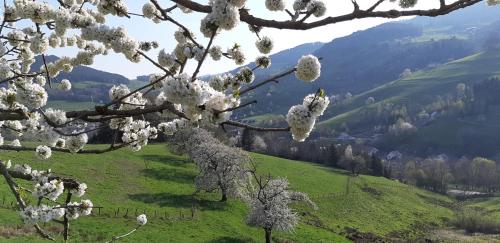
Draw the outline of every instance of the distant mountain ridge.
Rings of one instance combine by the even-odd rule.
[[[109,84],[127,84],[131,81],[129,79],[122,75],[108,72],[99,70],[86,66],[78,66],[73,69],[70,73],[61,72],[57,79],[67,79],[73,82],[81,82],[90,81],[98,83]],[[41,56],[35,57],[35,62],[32,66],[32,70],[37,70],[44,65]],[[46,62],[53,62],[58,61],[59,57],[52,55],[48,55],[50,56],[46,56]]]

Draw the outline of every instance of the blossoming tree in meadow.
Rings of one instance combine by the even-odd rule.
[[[158,132],[171,135],[183,127],[196,127],[202,124],[239,127],[259,131],[277,131],[290,132],[295,140],[304,141],[313,129],[316,121],[328,106],[329,100],[322,89],[313,94],[304,94],[304,103],[291,107],[286,117],[289,127],[277,128],[255,127],[233,119],[231,113],[238,109],[243,109],[258,101],[246,101],[245,97],[254,90],[288,75],[293,75],[306,83],[313,82],[321,75],[321,64],[317,57],[309,55],[299,59],[296,66],[266,80],[255,80],[255,73],[273,64],[268,55],[274,46],[271,38],[259,35],[262,28],[290,29],[299,31],[356,19],[377,17],[394,18],[409,16],[439,16],[481,2],[481,0],[436,0],[436,8],[423,10],[407,9],[415,6],[418,0],[371,0],[358,4],[357,0],[352,0],[352,12],[339,16],[326,16],[326,3],[318,0],[266,0],[260,2],[276,15],[276,19],[266,19],[254,16],[250,10],[245,8],[246,0],[217,0],[203,1],[181,0],[145,0],[142,9],[129,9],[123,0],[56,0],[47,2],[39,0],[4,0],[0,28],[0,124],[3,131],[8,131],[17,137],[8,144],[0,135],[0,150],[33,151],[40,160],[49,159],[54,152],[71,153],[103,153],[128,147],[136,152],[148,144],[148,140],[157,138]],[[38,171],[27,165],[16,164],[12,166],[10,160],[0,163],[0,171],[18,202],[22,219],[28,224],[32,224],[44,238],[53,239],[37,223],[51,221],[64,224],[64,240],[68,239],[69,221],[90,214],[94,207],[90,199],[73,200],[85,196],[86,185],[74,179],[58,177],[50,171]],[[123,54],[123,61],[136,63],[145,60],[158,69],[158,74],[151,75],[149,83],[137,89],[131,89],[124,84],[113,86],[109,91],[110,102],[90,110],[66,111],[47,107],[47,89],[72,90],[71,80],[56,80],[60,72],[71,72],[74,67],[93,64],[94,58],[111,52]],[[209,80],[200,80],[198,76],[201,68],[208,58],[215,60],[232,59],[237,66],[247,63],[243,47],[239,45],[219,46],[216,42],[220,32],[233,30],[238,24],[246,24],[255,35],[257,49],[263,54],[255,59],[256,68],[243,67],[234,75],[229,73],[213,77]],[[154,23],[166,22],[179,29],[173,37],[177,45],[161,47],[153,40],[140,42],[128,35],[126,27],[108,27],[105,20],[110,16],[125,18],[148,18]],[[89,132],[108,127],[123,135],[119,137],[115,135],[112,143],[106,149],[85,149]],[[46,60],[45,53],[50,49],[62,48],[68,45],[79,50],[50,63]],[[194,12],[205,14],[197,30],[190,30],[182,22]],[[145,114],[159,113],[164,120],[155,127],[145,119]],[[35,205],[27,205],[23,192],[31,192],[36,199]],[[23,188],[14,180],[29,180],[33,182],[33,189]],[[196,67],[193,72],[187,74],[186,65],[192,62]],[[42,57],[43,66],[34,67],[35,57]],[[394,10],[381,10],[381,4],[392,4]],[[182,18],[174,19],[173,11],[183,11]],[[154,100],[145,96],[152,91],[159,92]],[[137,219],[140,227],[147,222],[146,216]],[[24,145],[27,140],[37,142],[35,147]],[[499,4],[499,0],[487,0],[488,4]],[[263,225],[259,220],[252,220],[257,225]]]

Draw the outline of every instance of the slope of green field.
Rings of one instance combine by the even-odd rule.
[[[262,242],[263,232],[259,229],[250,227],[245,224],[246,206],[241,202],[233,200],[226,204],[218,202],[219,195],[208,193],[193,196],[194,188],[193,179],[196,175],[195,167],[184,158],[167,153],[165,145],[151,145],[136,154],[128,150],[121,150],[102,155],[74,155],[57,153],[48,161],[37,161],[32,152],[2,152],[2,159],[11,159],[15,163],[29,162],[36,169],[50,169],[65,176],[77,178],[90,186],[86,196],[94,201],[94,205],[103,207],[100,215],[94,210],[94,216],[81,218],[72,223],[71,230],[74,242],[94,242],[106,240],[117,234],[125,233],[135,225],[135,212],[141,213],[145,211],[149,218],[148,224],[122,242]],[[314,210],[297,205],[301,219],[299,226],[293,233],[277,233],[273,236],[278,240],[298,242],[347,242],[342,233],[345,227],[351,227],[363,232],[371,232],[380,236],[412,238],[423,236],[423,229],[442,225],[444,219],[452,217],[453,213],[448,207],[453,203],[450,199],[386,179],[367,176],[349,177],[344,172],[308,163],[282,159],[256,154],[252,154],[261,172],[288,178],[293,189],[307,192],[317,204],[320,209]],[[0,209],[0,242],[43,242],[34,234],[22,235],[28,229],[17,226],[21,223],[17,213],[11,209],[6,208],[13,199],[3,181],[0,185],[0,198],[5,198],[6,203]],[[62,230],[59,226],[46,225],[56,235]],[[128,208],[128,217],[123,217]],[[191,209],[195,208],[193,218]]]
[[[414,105],[423,105],[428,104],[435,100],[437,95],[442,95],[454,92],[457,84],[462,83],[469,85],[491,77],[500,75],[500,52],[483,52],[465,58],[448,63],[428,71],[419,71],[406,78],[394,81],[358,95],[353,98],[352,101],[347,104],[331,108],[328,114],[333,114],[333,117],[319,123],[319,127],[329,127],[339,125],[347,121],[358,121],[363,114],[367,112],[374,111],[377,104],[388,103]],[[370,97],[375,97],[376,103],[369,105],[365,105],[365,100]]]

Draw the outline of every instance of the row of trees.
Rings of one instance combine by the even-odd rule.
[[[264,229],[266,242],[271,242],[272,230],[287,231],[292,231],[298,223],[298,214],[290,207],[292,202],[304,202],[316,209],[316,206],[305,193],[289,190],[289,182],[284,178],[275,178],[270,175],[259,175],[255,164],[248,153],[243,150],[223,143],[208,131],[200,128],[188,128],[177,131],[170,142],[169,149],[176,154],[187,154],[196,165],[199,172],[195,179],[195,184],[197,191],[214,192],[218,191],[221,195],[221,202],[226,202],[229,197],[241,199],[247,203],[250,209],[247,218],[247,224]]]
[[[357,151],[349,145],[344,145],[338,144],[328,139],[317,138],[300,143],[295,143],[284,137],[279,136],[279,134],[259,134],[246,129],[235,142],[245,150],[250,151],[254,151],[289,159],[296,160],[307,161],[325,165],[331,167],[344,169],[350,172],[354,175],[363,174],[390,177],[390,170],[385,164],[383,160],[374,153],[369,153],[358,149]]]
[[[467,190],[476,190],[486,192],[495,192],[500,190],[500,168],[495,161],[484,158],[478,157],[471,160],[464,157],[456,161],[446,161],[441,158],[429,158],[419,162],[413,161],[406,161],[402,173],[393,173],[407,182],[426,189],[442,193],[446,193],[447,189],[452,185],[456,188]]]

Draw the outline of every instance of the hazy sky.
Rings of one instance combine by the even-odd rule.
[[[363,19],[326,26],[306,31],[297,31],[270,29],[264,29],[261,34],[271,37],[275,43],[274,53],[305,43],[314,42],[328,42],[335,38],[351,34],[353,32],[375,26],[388,21],[384,19]],[[179,28],[170,23],[155,24],[148,20],[136,16],[130,19],[111,17],[107,24],[114,26],[123,26],[127,28],[130,36],[140,41],[148,41],[155,40],[160,43],[160,48],[149,52],[150,56],[156,58],[158,51],[164,48],[169,52],[175,47],[175,41],[172,34]],[[107,56],[101,56],[97,57],[93,66],[94,68],[124,75],[130,78],[134,78],[138,75],[148,74],[160,71],[147,61],[137,64],[129,62],[119,54],[111,53]],[[246,23],[241,23],[238,27],[230,32],[223,32],[216,39],[215,43],[225,49],[237,42],[242,46],[250,63],[258,54],[255,44],[256,38],[248,29]],[[198,32],[200,21],[204,14],[184,14],[177,9],[172,17],[185,25],[195,32],[198,41],[205,45],[209,41]],[[263,0],[247,0],[247,7],[253,15],[280,20],[286,20],[290,17],[284,12],[277,13],[268,11],[265,7]],[[348,13],[353,10],[351,0],[324,0],[328,8],[327,16],[334,16]],[[201,74],[218,73],[232,69],[236,67],[232,61],[226,59],[215,63],[209,58],[201,70]],[[142,6],[148,0],[125,0],[129,7],[129,11],[136,13],[141,13]],[[439,0],[421,0],[417,8],[429,8],[438,6]],[[51,51],[57,55],[74,55],[74,50],[66,49]],[[357,0],[362,8],[371,5],[377,0]],[[396,8],[397,4],[391,3],[380,6],[380,9]],[[172,1],[160,0],[161,6],[168,7],[173,5]],[[293,3],[293,0],[285,0],[289,9]],[[197,2],[205,3],[209,1],[206,0]],[[193,69],[192,64],[187,70]]]

